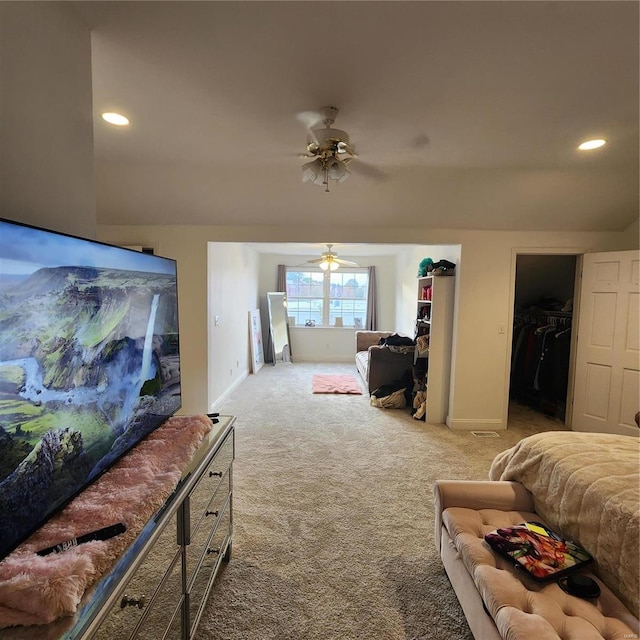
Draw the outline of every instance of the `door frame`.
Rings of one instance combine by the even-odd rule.
[[[575,364],[577,341],[577,331],[580,309],[580,294],[581,290],[583,257],[585,253],[592,253],[590,249],[583,247],[513,247],[511,251],[509,301],[506,337],[507,341],[503,398],[503,412],[502,419],[506,429],[508,425],[510,381],[512,350],[516,276],[516,265],[518,255],[563,255],[576,256],[576,267],[574,285],[572,326],[567,394],[567,400],[564,425],[570,427],[572,423],[575,374]]]

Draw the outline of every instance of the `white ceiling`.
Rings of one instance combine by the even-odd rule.
[[[341,258],[350,258],[360,256],[398,256],[407,250],[422,249],[425,245],[401,244],[341,243],[334,243],[331,250]],[[327,243],[300,243],[292,242],[286,243],[254,242],[252,243],[242,243],[262,254],[277,254],[295,256],[319,256],[327,251]]]
[[[231,2],[72,2],[92,29],[96,172],[98,222],[102,224],[314,225],[332,228],[359,226],[531,230],[623,230],[638,217],[639,25],[638,2],[601,1],[556,2],[369,2],[365,1]],[[325,193],[322,188],[300,180],[307,132],[295,114],[333,104],[341,110],[334,126],[347,130],[358,152],[350,179]],[[129,129],[116,129],[98,118],[105,110],[118,110],[132,119]],[[610,144],[589,154],[576,151],[577,143],[591,137],[606,137]]]

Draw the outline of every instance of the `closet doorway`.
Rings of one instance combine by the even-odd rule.
[[[550,418],[566,423],[569,417],[567,408],[574,339],[574,302],[576,298],[576,274],[579,255],[523,254],[516,255],[509,403],[525,406]]]

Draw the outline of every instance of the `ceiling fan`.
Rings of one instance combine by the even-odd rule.
[[[327,251],[323,253],[320,258],[314,259],[308,261],[309,264],[317,264],[324,271],[328,270],[333,271],[337,270],[341,266],[353,266],[358,267],[357,263],[341,259],[338,258],[336,253],[332,251],[333,244],[327,244]]]
[[[351,162],[357,158],[355,148],[351,143],[348,134],[344,131],[333,127],[338,111],[337,107],[325,106],[317,112],[303,112],[298,114],[298,119],[307,126],[307,137],[306,152],[300,157],[311,158],[316,158],[302,166],[302,177],[303,183],[309,181],[321,186],[325,186],[325,192],[329,192],[329,181],[333,180],[340,183],[344,182],[352,173],[346,167]],[[384,173],[374,167],[358,162],[363,174],[378,179],[384,177]]]

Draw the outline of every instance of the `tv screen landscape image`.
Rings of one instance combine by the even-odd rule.
[[[134,446],[181,407],[181,397],[176,264],[174,260],[28,226],[0,219],[0,560],[44,522]]]

